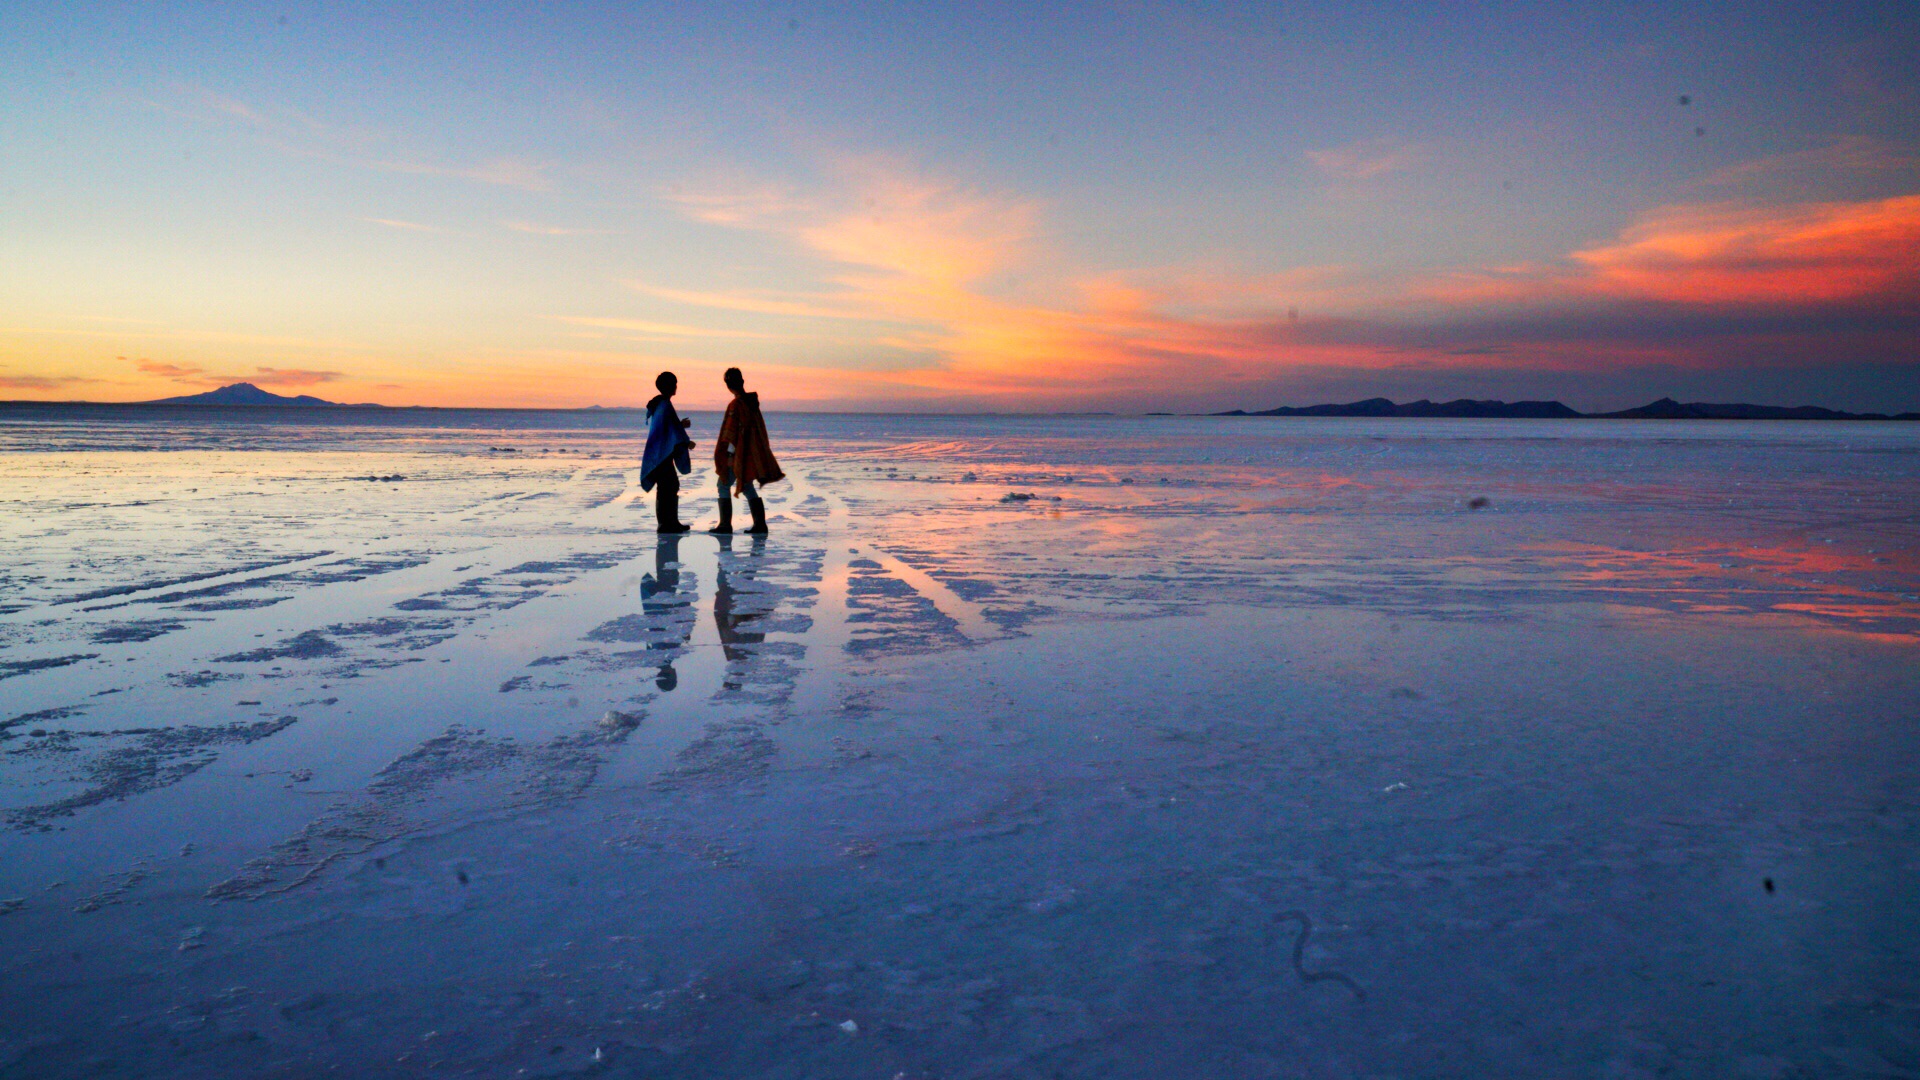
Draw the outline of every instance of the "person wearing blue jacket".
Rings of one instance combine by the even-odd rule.
[[[648,429],[641,470],[642,492],[658,488],[657,502],[658,532],[664,534],[689,532],[691,527],[678,519],[679,475],[691,471],[690,449],[695,445],[685,432],[691,422],[678,416],[671,399],[677,391],[677,377],[669,370],[656,376],[655,385],[659,392],[646,406]]]

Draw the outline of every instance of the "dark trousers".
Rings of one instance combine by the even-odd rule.
[[[679,476],[675,463],[669,459],[656,467],[650,477],[655,488],[658,523],[663,526],[678,525],[678,497],[680,486]]]

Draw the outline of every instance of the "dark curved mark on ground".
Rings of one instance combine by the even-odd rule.
[[[1304,969],[1304,948],[1312,929],[1312,922],[1305,913],[1297,910],[1290,910],[1275,915],[1275,921],[1297,920],[1302,925],[1293,945],[1291,958],[1293,967],[1300,979],[1307,984],[1329,981],[1341,984],[1353,994],[1356,1001],[1363,1001],[1367,998],[1360,986],[1348,976],[1334,971],[1309,972]]]

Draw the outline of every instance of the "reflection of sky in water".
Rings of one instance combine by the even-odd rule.
[[[1735,545],[1704,543],[1677,550],[1637,551],[1595,546],[1560,545],[1543,550],[1543,558],[1575,586],[1591,588],[1620,601],[1709,614],[1777,613],[1807,617],[1795,621],[1814,629],[1870,635],[1886,641],[1920,644],[1920,598],[1914,594],[1920,579],[1920,563],[1911,547],[1882,553],[1874,548],[1848,550],[1797,540],[1770,545],[1749,541]]]
[[[1920,430],[1911,425],[1650,425],[774,416],[774,438],[794,480],[770,491],[774,536],[656,538],[631,474],[636,438],[599,416],[570,429],[484,426],[468,415],[439,428],[192,424],[192,429],[1,423],[0,639],[0,900],[20,899],[0,933],[78,943],[138,902],[190,926],[282,916],[202,899],[271,898],[394,919],[475,917],[435,866],[459,866],[459,891],[492,859],[502,882],[585,875],[626,898],[709,895],[684,872],[768,873],[735,928],[784,909],[782,877],[847,867],[849,893],[817,903],[887,927],[918,925],[914,880],[956,895],[1041,867],[1054,877],[995,907],[1048,919],[1101,892],[1073,845],[1116,846],[1173,896],[1181,859],[1246,859],[1208,872],[1251,896],[1278,881],[1387,935],[1399,908],[1369,913],[1354,891],[1437,877],[1467,885],[1724,861],[1726,852],[1649,833],[1618,853],[1584,834],[1511,836],[1622,812],[1576,801],[1543,815],[1528,800],[1574,798],[1513,747],[1671,799],[1660,817],[1744,830],[1742,786],[1759,785],[1810,822],[1902,800],[1898,782],[1789,754],[1808,701],[1875,718],[1893,709],[1920,630]],[[1217,787],[1215,814],[1291,823],[1327,848],[1256,852],[1264,824],[1135,837],[1130,813],[1175,813]],[[1754,743],[1766,769],[1699,772],[1687,747],[1723,742],[1735,721],[1769,726]],[[671,904],[652,912],[677,963],[711,970],[702,930]],[[1187,957],[1195,971],[1225,970],[1203,944],[1138,927],[1129,957]],[[1371,800],[1401,789],[1454,792],[1389,829]],[[711,478],[702,466],[685,486],[683,517],[711,522]],[[564,819],[576,831],[535,853],[515,833]],[[230,986],[270,979],[234,953],[210,970]],[[1428,838],[1441,821],[1494,821],[1506,833]],[[1266,787],[1274,731],[1288,731],[1286,783]],[[506,831],[487,854],[445,854],[492,828]],[[1778,862],[1777,823],[1740,842]],[[533,939],[539,916],[501,929],[503,943]],[[892,852],[927,853],[914,873],[885,868]],[[663,861],[589,870],[603,852]],[[1276,708],[1280,727],[1221,731]],[[981,965],[1006,980],[1011,947]],[[1041,846],[998,864],[999,844]],[[996,942],[1022,937],[976,914]],[[1481,916],[1437,908],[1456,930]]]

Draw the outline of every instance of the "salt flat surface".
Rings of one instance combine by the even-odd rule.
[[[0,421],[0,1077],[389,1076],[903,1077],[1896,1076],[1920,1074],[1920,877],[1915,845],[1920,770],[1920,425],[1065,418],[770,417],[793,482],[772,488],[773,536],[658,540],[637,489],[633,414],[270,414],[252,411],[11,409]],[[711,475],[700,470],[682,513],[711,523]]]

